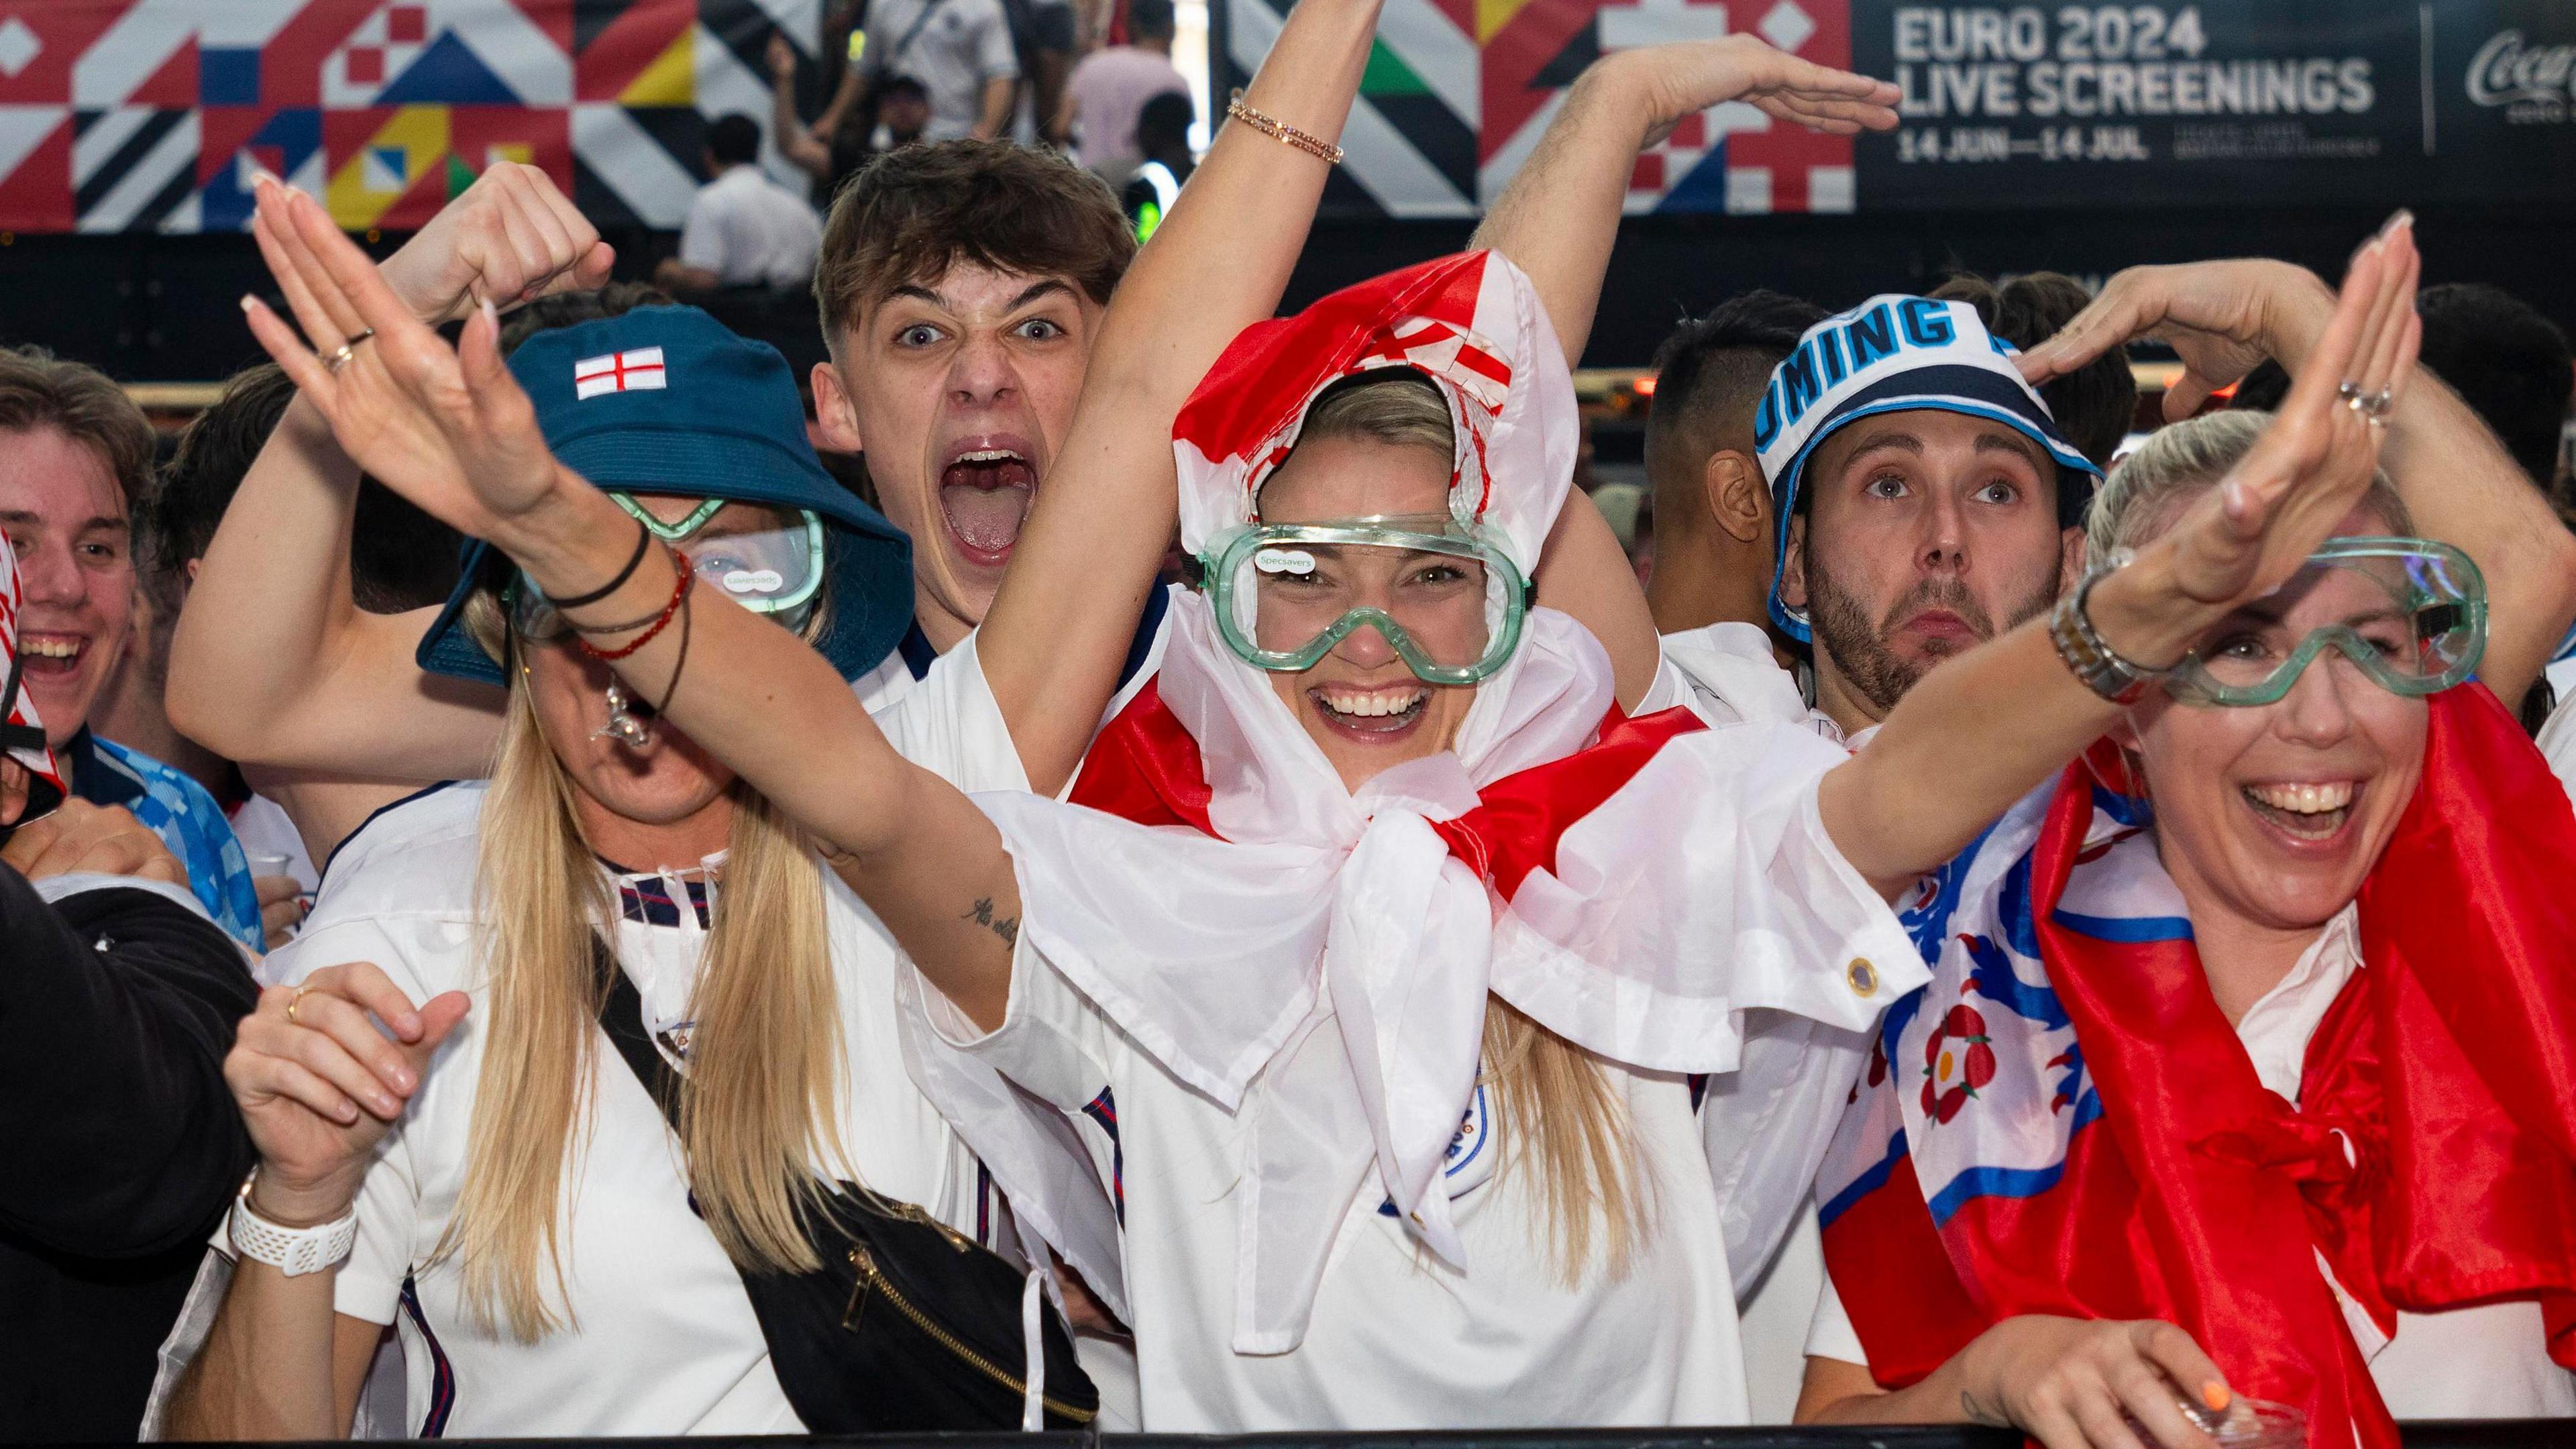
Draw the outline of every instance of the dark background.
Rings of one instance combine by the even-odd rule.
[[[1924,289],[1957,269],[1997,274],[2051,268],[2098,280],[2126,265],[2254,254],[2287,257],[2334,277],[2351,249],[2409,196],[2389,195],[2386,206],[2158,209],[1993,209],[1841,215],[1635,217],[1624,225],[1586,362],[1600,367],[1641,366],[1676,318],[1751,286],[1772,286],[1838,308],[1880,291]],[[271,291],[251,239],[237,235],[111,237],[17,234],[0,243],[0,343],[37,342],[129,381],[217,380],[257,357],[237,304],[242,293]],[[2483,205],[2430,204],[2417,207],[2426,282],[2485,280],[2524,297],[2573,333],[2576,329],[2576,175],[2535,179],[2519,196]],[[1329,289],[1465,245],[1471,221],[1410,222],[1376,219],[1319,221],[1285,303],[1295,309]],[[795,357],[820,353],[811,311],[795,306],[746,324]],[[643,275],[674,243],[669,235],[617,234],[621,275]],[[386,251],[401,238],[387,235],[375,247]]]

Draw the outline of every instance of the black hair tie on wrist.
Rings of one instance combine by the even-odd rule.
[[[601,602],[615,593],[631,579],[649,549],[652,539],[651,529],[639,520],[639,539],[634,551],[625,564],[607,584],[576,597],[559,599],[546,595],[546,601],[559,611],[584,607]]]

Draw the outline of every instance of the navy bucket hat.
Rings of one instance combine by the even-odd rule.
[[[798,391],[787,363],[773,347],[741,338],[698,308],[657,306],[532,335],[510,356],[508,366],[532,401],[548,447],[562,463],[606,491],[729,500],[811,512],[825,523],[828,631],[814,643],[845,677],[853,680],[881,663],[912,625],[914,598],[908,537],[825,473],[808,440]],[[475,540],[464,550],[461,582],[419,645],[416,661],[429,672],[495,684],[506,683],[501,667],[462,627],[461,613],[494,556],[489,544]]]
[[[2057,464],[2059,525],[2078,525],[2101,478],[2100,469],[2062,436],[2044,402],[2019,373],[2011,345],[1991,336],[1970,303],[1885,293],[1815,325],[1773,372],[1755,413],[1755,442],[1775,505],[1775,567],[1767,607],[1782,630],[1802,642],[1812,638],[1807,619],[1783,603],[1779,589],[1804,468],[1821,442],[1845,425],[1878,413],[1928,409],[1954,412],[2001,422],[2040,445]]]

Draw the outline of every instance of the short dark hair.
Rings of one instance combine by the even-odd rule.
[[[715,119],[707,128],[706,149],[721,168],[750,163],[758,159],[761,137],[760,127],[754,119],[742,113],[729,113]]]
[[[612,282],[598,289],[560,292],[544,296],[509,314],[501,326],[500,347],[505,354],[513,351],[534,333],[622,315],[639,307],[674,304],[672,295],[649,284],[634,282]]]
[[[2065,274],[2043,271],[2012,277],[1999,284],[1970,273],[1955,275],[1928,295],[1936,299],[1968,302],[1991,334],[2025,351],[2047,340],[2089,304],[2093,296],[2082,283]],[[2114,347],[2089,364],[2041,385],[2039,391],[2062,435],[2092,462],[2107,470],[2133,426],[2137,400],[2136,382],[2123,349]]]
[[[898,74],[888,78],[877,87],[879,101],[899,95],[905,95],[925,102],[929,99],[927,87],[920,79],[908,74]]]
[[[2533,307],[2499,288],[2480,283],[2453,283],[2422,289],[2417,302],[2423,321],[2420,361],[2452,388],[2497,435],[2516,462],[2544,489],[2555,481],[2571,392],[2576,390],[2576,366],[2566,334]]]
[[[0,432],[51,428],[95,451],[115,477],[130,515],[138,511],[150,486],[156,439],[149,420],[119,385],[93,367],[55,357],[49,350],[33,345],[15,348],[0,347]]]
[[[835,196],[825,226],[813,288],[827,341],[836,346],[842,329],[898,287],[935,279],[960,262],[1068,282],[1097,303],[1105,304],[1135,253],[1136,241],[1108,184],[1062,156],[1002,141],[960,139],[898,148],[872,161]]]
[[[1727,300],[1699,319],[1686,319],[1659,347],[1653,359],[1655,383],[1646,425],[1645,456],[1649,482],[1657,495],[1666,487],[1695,489],[1708,456],[1730,442],[1750,451],[1754,412],[1772,370],[1793,350],[1806,331],[1830,315],[1814,302],[1758,288]]]
[[[1131,39],[1170,39],[1175,35],[1175,8],[1171,0],[1129,0],[1128,31]]]
[[[187,425],[140,514],[138,558],[158,597],[176,603],[178,579],[188,561],[203,557],[233,496],[295,394],[295,384],[274,364],[261,364],[234,376],[217,402]],[[448,595],[457,577],[460,540],[458,534],[371,478],[361,476],[351,546],[351,593],[358,607],[372,613],[397,613],[438,603]]]
[[[1136,145],[1141,150],[1151,149],[1150,140],[1157,139],[1176,144],[1185,144],[1195,116],[1195,107],[1189,95],[1178,91],[1167,91],[1151,96],[1140,109],[1135,128]]]

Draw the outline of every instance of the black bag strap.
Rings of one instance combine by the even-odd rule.
[[[908,57],[911,47],[945,3],[945,0],[927,0],[920,12],[896,42],[887,59],[886,73],[890,75],[903,73],[900,66]]]
[[[597,1020],[631,1071],[654,1100],[675,1133],[680,1127],[676,1075],[656,1048],[645,1026],[641,996],[604,941],[594,934],[592,941],[594,966],[606,978]]]

